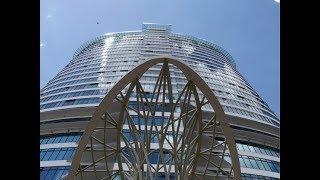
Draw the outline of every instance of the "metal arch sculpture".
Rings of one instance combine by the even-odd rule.
[[[229,123],[219,102],[209,87],[202,78],[183,62],[172,57],[155,57],[140,64],[118,81],[108,93],[95,111],[82,136],[72,162],[67,179],[144,179],[158,179],[162,177],[166,179],[234,179],[241,180],[238,155],[233,136]],[[147,92],[140,83],[139,79],[153,66],[162,66],[155,84],[149,87],[153,87],[153,92]],[[183,73],[187,80],[182,90],[173,90],[170,68]]]

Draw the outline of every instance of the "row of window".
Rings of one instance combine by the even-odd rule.
[[[276,178],[264,176],[252,174],[241,173],[243,174],[241,174],[242,180],[278,180],[278,178]]]
[[[67,175],[69,167],[46,167],[44,168],[40,168],[40,180],[59,180],[65,176]],[[263,176],[251,174],[247,174],[243,173],[241,174],[242,180],[277,180],[279,179],[275,178]],[[164,173],[158,173],[157,178],[158,179],[165,179],[165,177]],[[174,175],[173,175],[168,179],[174,179]]]
[[[209,77],[210,78],[212,78],[220,80],[227,82],[234,82],[232,83],[234,87],[236,83],[238,88],[243,91],[245,92],[249,92],[247,93],[252,94],[253,90],[251,89],[250,88],[244,81],[240,81],[240,80],[235,78],[231,76],[228,76],[224,74],[219,72],[214,72],[216,73],[212,73]],[[233,83],[235,83],[235,84],[234,84]]]
[[[119,45],[128,45],[130,41],[130,45],[133,42],[139,42],[140,44],[140,39],[136,38],[131,38],[131,36],[126,36],[129,38],[119,37],[114,36],[114,37],[103,38],[105,39],[103,41],[105,41],[104,44],[99,44],[99,42],[92,44],[88,45],[83,49],[82,50],[77,56],[82,56],[88,53],[97,52],[97,50],[103,50],[105,46],[106,47],[107,47]],[[101,41],[103,40],[99,40]]]
[[[206,63],[212,65],[214,65],[219,68],[225,68],[225,66],[221,59],[220,58],[212,57],[211,55],[211,57],[204,54],[198,55],[200,54],[196,53],[197,49],[189,55],[189,58],[193,59],[197,59],[199,62]]]
[[[68,173],[69,167],[62,166],[60,167],[44,167],[40,168],[40,180],[59,180],[66,176]]]
[[[160,41],[154,42],[156,41],[145,41],[143,45],[142,50],[152,49],[156,49],[168,51],[171,51],[171,47],[169,43],[167,42]]]
[[[264,113],[263,112],[261,109],[257,108],[256,107],[251,105],[247,103],[242,103],[244,102],[237,101],[233,99],[228,99],[223,97],[219,97],[217,98],[221,101],[220,102],[227,104],[233,105],[247,109],[249,109],[260,113]],[[220,95],[223,93],[216,93]]]
[[[93,71],[97,69],[98,71],[99,69],[99,65],[102,61],[103,59],[102,57],[96,60],[86,61],[78,64],[71,67],[69,66],[71,65],[66,66],[62,71],[60,71],[54,79],[59,78],[59,77],[71,74],[86,72],[90,70],[90,71],[92,70]],[[93,69],[94,68],[96,69]]]
[[[92,90],[82,91],[67,93],[56,95],[55,95],[41,99],[40,102],[41,103],[48,102],[46,101],[51,101],[59,99],[69,98],[72,97],[89,96],[98,95],[102,95],[106,93],[105,90],[101,89],[97,89],[99,90]]]
[[[236,71],[232,69],[227,65],[222,69],[218,69],[218,70],[214,68],[211,67],[213,69],[210,71],[217,73],[217,72],[224,75],[224,76],[228,76],[227,77],[236,79],[238,81],[242,82],[246,82],[245,79],[240,76],[239,75]],[[248,88],[251,89],[252,91],[252,88]],[[249,84],[247,83],[246,83],[247,85]],[[209,67],[211,66],[207,66]]]
[[[74,134],[61,134],[49,135],[41,136],[40,140],[40,144],[48,144],[61,143],[74,142],[78,142],[81,136],[81,134],[76,134],[72,133]]]
[[[166,112],[170,112],[170,104],[166,103],[165,103],[163,108],[162,103],[158,103],[158,104],[151,102],[149,102],[149,104],[144,103],[144,104],[140,102],[139,101],[139,106],[138,103],[135,101],[130,101],[128,105],[131,108],[138,111],[138,107],[140,111],[143,110],[150,110],[150,106],[152,110],[162,112],[162,111]]]
[[[256,144],[250,144],[252,145],[245,144],[241,142],[237,142],[237,149],[240,151],[245,151],[252,152],[256,153],[263,154],[271,156],[280,157],[280,155],[279,150],[277,150],[273,148],[268,147]]]
[[[276,126],[280,127],[280,124],[277,122],[266,117],[255,113],[240,109],[234,107],[230,107],[225,105],[226,106],[223,106],[224,111],[229,112],[236,114],[238,114],[250,117],[261,120],[268,123],[273,124]]]
[[[225,51],[213,43],[207,42],[206,42],[197,38],[190,36],[174,34],[170,34],[170,40],[176,42],[180,44],[183,43],[185,43],[189,45],[192,45],[194,48],[201,49],[203,54],[209,54],[215,55],[221,58],[225,58],[226,60],[230,62],[229,59],[231,56],[226,55],[227,51],[224,55],[222,52],[219,51]],[[231,63],[233,63],[232,61]]]
[[[110,63],[115,65],[112,68],[109,62],[107,63],[102,64],[100,63],[97,64],[97,68],[93,68],[93,67],[94,66],[90,67],[94,69],[87,69],[83,70],[83,69],[80,71],[84,71],[86,72],[94,70],[102,72],[106,71],[108,68],[108,70],[112,70],[112,72],[115,72],[116,70],[131,69],[132,67],[132,66],[136,65],[137,61],[133,61],[129,63],[124,61],[125,62],[120,61],[122,62],[112,63]],[[55,80],[51,80],[43,89],[43,91],[48,89],[50,86],[50,88],[54,88],[55,87],[53,84],[73,79],[77,79],[87,77],[98,76],[99,74],[99,72],[92,72],[90,73],[74,75],[62,78],[61,77],[63,76],[59,75],[59,78],[55,78]],[[79,69],[81,67],[79,67],[75,69]],[[71,74],[74,74],[74,72],[71,72]],[[110,75],[112,74],[107,74]],[[107,65],[108,63],[108,67]],[[61,84],[60,86],[62,86]]]
[[[70,86],[57,89],[51,91],[47,91],[47,92],[41,94],[42,97],[47,96],[53,94],[59,93],[61,92],[70,91],[84,89],[97,88],[99,84],[97,83],[92,83],[90,84],[85,84],[73,86]]]
[[[135,93],[137,92],[132,92],[130,96],[131,97],[137,98],[137,96],[140,100],[142,95],[143,100],[145,100],[145,98],[152,99],[152,97],[154,101],[157,97],[158,95],[156,92],[153,96],[153,93],[151,92],[144,91],[146,92],[140,96],[140,94]],[[144,85],[151,85],[155,86],[155,81],[152,82],[154,83],[142,83],[142,87]],[[163,97],[163,93],[160,93],[158,99],[162,99]],[[165,92],[165,97],[166,99],[170,99],[168,94],[166,93]]]
[[[81,83],[91,81],[95,81],[93,80],[99,78],[96,76],[97,77],[90,76],[92,77],[84,77],[81,79],[75,79],[62,82],[57,83],[55,84],[51,84],[46,86],[46,90],[48,88],[54,89],[52,88],[64,86],[72,84]]]
[[[40,105],[40,110],[44,109],[60,107],[65,106],[75,105],[84,104],[97,104],[101,102],[102,98],[84,98],[82,99],[76,99],[60,101],[46,104],[42,105]]]
[[[251,99],[255,98],[257,97],[250,92],[251,91],[244,90],[241,88],[235,88],[239,86],[235,86],[235,84],[228,82],[225,80],[218,80],[214,78],[210,77],[210,79],[206,80],[210,83],[214,83],[215,84],[219,83],[220,86],[221,84],[224,88],[228,88],[230,90],[226,92],[232,92],[236,93],[236,94],[241,96],[248,97]],[[234,85],[231,85],[232,84]]]
[[[135,141],[144,140],[146,138],[145,135],[144,130],[141,134],[137,135],[133,135],[129,130],[125,129],[124,128],[122,132],[125,138],[125,140],[129,142]],[[157,132],[152,132],[152,133],[149,140],[151,144],[152,143],[159,143],[159,138],[157,137],[162,135],[160,134],[155,133]],[[166,138],[164,142],[164,143],[168,143],[172,144],[173,142],[173,136],[172,132],[167,132]],[[180,137],[179,135],[178,137]],[[135,139],[136,138],[138,139]]]
[[[209,65],[210,66],[206,66],[212,69],[209,70],[217,75],[218,73],[220,77],[221,74],[221,77],[228,77],[230,81],[231,78],[231,82],[241,82],[240,85],[242,82],[246,82],[246,81],[242,79],[236,74],[232,71],[228,70],[227,67],[225,67],[222,69],[217,69]],[[249,90],[253,91],[252,88],[249,88],[250,89],[244,89],[247,91],[251,91]],[[248,88],[249,86],[247,83],[244,83],[247,85]]]
[[[253,157],[240,155],[239,156],[240,167],[250,168],[253,169],[257,169],[261,170],[274,172],[279,173],[280,173],[280,163],[275,161],[268,160],[260,158]],[[229,156],[225,156],[225,160],[231,163],[231,160]]]
[[[253,89],[245,80],[241,79],[241,77],[237,77],[231,76],[220,71],[216,71],[213,75],[215,76],[215,78],[223,80],[223,79],[227,79],[231,82],[235,82],[241,86],[237,86],[242,89],[250,92],[254,94],[255,96],[256,94]],[[245,87],[247,88],[244,88]]]
[[[131,43],[118,43],[113,45],[108,47],[109,48],[92,49],[92,51],[86,54],[92,57],[101,57],[105,55],[112,56],[120,56],[125,54],[132,55],[138,55],[140,54],[139,51],[133,51],[134,48],[131,46],[135,45],[140,47],[141,50],[140,43],[133,44]],[[83,56],[85,57],[80,57],[84,59],[88,56]],[[73,65],[75,61],[74,61],[70,64]],[[130,48],[131,49],[126,49],[126,47]],[[79,57],[76,59],[80,59]],[[79,62],[78,60],[77,62]]]
[[[62,160],[67,160],[71,159],[75,151],[75,148],[53,148],[49,149],[44,149],[40,150],[40,161],[45,161]]]
[[[113,72],[125,69],[130,69],[135,65],[131,65],[127,63],[119,63],[118,65],[112,66],[106,66],[106,68],[107,68],[109,72]]]
[[[210,87],[218,90],[219,88],[222,91],[226,92],[221,94],[244,101],[250,104],[251,103],[256,105],[257,106],[261,106],[265,108],[268,108],[264,106],[264,102],[263,104],[260,100],[256,99],[257,96],[250,94],[246,94],[243,92],[231,87],[227,87],[216,83],[214,82],[208,82],[208,83]],[[230,92],[233,92],[233,94],[230,94]],[[242,97],[248,97],[246,98],[240,98]],[[219,91],[214,91],[217,92]],[[237,96],[240,95],[239,97]]]
[[[76,74],[80,74],[86,72],[92,72],[99,71],[100,67],[98,66],[99,67],[88,65],[87,64],[96,63],[101,63],[102,61],[102,59],[98,59],[100,60],[92,61],[87,61],[86,64],[80,66],[80,65],[76,67],[78,68],[73,68],[73,70],[68,69],[68,71],[62,71],[57,74],[50,82],[51,82],[57,79],[62,77]]]
[[[244,108],[245,110],[249,110],[254,111],[256,112],[264,115],[267,116],[270,121],[274,121],[273,119],[269,118],[270,117],[274,117],[272,118],[276,119],[278,118],[271,114],[270,113],[266,114],[266,111],[259,108],[257,108],[246,103],[241,102],[233,100],[234,99],[229,99],[222,97],[218,97],[218,98],[222,104],[228,105],[232,105]],[[258,114],[256,116],[258,117],[255,117],[260,119],[260,116],[263,116]],[[248,113],[253,113],[249,111],[248,111]],[[253,115],[254,117],[255,115],[255,114]],[[268,120],[266,121],[270,122]],[[264,119],[263,117],[262,119]]]
[[[129,124],[129,121],[131,124],[131,120],[135,125],[145,125],[152,126],[150,125],[157,126],[161,126],[162,124],[165,125],[168,123],[168,118],[164,118],[161,116],[157,116],[151,117],[153,116],[148,117],[148,119],[142,118],[144,117],[135,116],[131,116],[130,115],[131,119],[127,118],[125,122],[125,124]]]
[[[213,63],[209,63],[211,64],[206,64],[206,67],[210,68],[211,72],[213,70],[214,72],[218,71],[222,71],[226,74],[233,77],[237,77],[236,73],[228,66],[225,65],[223,66]],[[190,56],[183,55],[179,55],[175,54],[175,56],[179,57],[181,59],[186,59],[189,63],[191,59],[194,62],[188,64],[190,65],[194,64],[195,65],[199,64],[199,62],[206,63],[206,61],[192,55]]]
[[[81,74],[69,76],[67,77],[57,79],[48,83],[47,86],[49,86],[49,85],[65,81],[73,79],[79,79],[84,77],[88,77],[97,76],[98,74],[98,72],[91,72],[91,73],[87,71],[85,71],[89,73],[87,73]]]
[[[193,47],[205,50],[203,53],[206,53],[211,52],[218,55],[225,57],[226,56],[220,53],[222,52],[219,52],[223,49],[217,47],[216,45],[209,42],[206,42],[202,40],[191,36],[178,34],[170,34],[170,40],[178,43],[192,45]]]
[[[140,34],[137,37],[136,35],[129,33],[125,33],[129,36],[124,36],[120,39],[123,41],[119,41],[119,39],[120,38],[116,37],[116,34],[104,36],[97,37],[94,41],[87,42],[77,49],[76,52],[73,57],[83,57],[90,53],[92,49],[103,49],[106,47],[110,47],[111,45],[113,46],[119,44],[124,45],[128,45],[124,43],[126,43],[130,42],[129,46],[132,43],[140,43],[143,38],[141,32],[136,32]]]
[[[263,112],[261,113],[267,116],[274,117],[272,118],[279,119],[273,114],[272,114],[269,112],[262,109],[261,111]]]
[[[77,80],[70,81],[57,84],[50,86],[46,87],[41,91],[44,91],[50,88],[50,89],[54,89],[55,88],[69,85],[76,84],[84,83],[89,82],[97,81],[99,79],[96,77],[92,78],[88,78]]]

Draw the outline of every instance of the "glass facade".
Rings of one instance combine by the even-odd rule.
[[[278,180],[278,178],[269,177],[258,175],[252,174],[248,174],[244,173],[241,175],[243,180]]]
[[[81,136],[81,134],[57,134],[55,135],[47,135],[41,136],[40,140],[40,144],[48,144],[61,143],[74,142],[78,142]]]
[[[40,150],[40,161],[44,161],[59,160],[67,160],[71,159],[72,156],[75,150],[75,148],[52,148],[50,149],[44,149]]]
[[[279,173],[280,171],[280,166],[279,162],[277,162],[260,158],[253,157],[247,156],[239,155],[240,166],[243,167],[254,169],[258,169],[266,171],[270,171]]]
[[[60,180],[63,176],[67,175],[68,170],[70,165],[66,163],[66,162],[71,160],[75,152],[76,148],[76,146],[72,147],[64,147],[63,148],[62,143],[66,144],[71,143],[77,143],[80,139],[82,134],[80,133],[66,133],[68,134],[63,133],[65,134],[60,134],[42,135],[40,138],[40,162],[51,162],[60,161],[62,160],[65,165],[66,166],[62,166],[56,167],[57,166],[50,167],[44,166],[46,167],[40,167],[40,179],[43,180]]]
[[[65,176],[66,174],[67,176],[68,170],[70,168],[66,167],[47,167],[43,168],[40,168],[40,180],[59,180]]]
[[[214,44],[194,37],[172,33],[170,25],[143,24],[143,31],[107,34],[87,43],[78,50],[70,63],[57,74],[41,91],[41,110],[50,109],[64,108],[64,106],[86,105],[87,104],[98,105],[104,96],[113,85],[132,68],[150,57],[158,55],[169,55],[180,59],[196,70],[199,75],[204,77],[204,79],[218,97],[227,114],[239,116],[260,121],[277,126],[279,126],[279,120],[264,101],[259,96],[237,70],[234,60],[226,51]],[[179,81],[185,80],[177,73],[177,87],[179,87]],[[150,77],[160,71],[156,70],[150,73]]]
[[[151,57],[166,55],[179,59],[189,66],[203,78],[217,97],[227,115],[250,120],[276,128],[280,128],[280,120],[238,71],[234,60],[229,53],[220,47],[207,41],[186,35],[172,33],[172,25],[143,24],[142,31],[137,31],[114,33],[109,33],[84,43],[75,53],[71,61],[52,79],[41,89],[40,100],[40,112],[42,113],[69,108],[90,107],[98,106],[104,97],[113,86],[117,82],[133,68]],[[279,173],[279,162],[252,156],[239,155],[241,167]],[[71,160],[76,147],[62,147],[58,145],[53,147],[44,148],[40,150],[40,161]],[[237,141],[237,148],[239,152],[243,151],[280,158],[279,149],[269,146]],[[40,141],[41,147],[45,145],[67,143],[75,143],[79,141],[81,133],[42,135]],[[41,179],[59,179],[66,174],[69,166],[62,166],[58,167],[40,167]],[[141,80],[141,84],[144,89],[151,89],[160,71],[156,66],[147,71]],[[182,85],[186,80],[180,71],[174,71],[169,73],[173,79],[172,83],[177,91],[183,89]],[[145,123],[149,126],[152,121],[156,124],[167,120],[155,117],[155,120],[143,121],[137,117],[133,119],[134,124]],[[247,174],[242,174],[242,179],[275,179],[270,177]],[[55,124],[73,122],[66,119],[75,119],[75,117],[64,117],[64,121],[52,120]],[[130,99],[129,108],[137,109],[137,103]],[[157,161],[157,151],[150,155],[150,161]],[[124,128],[123,133],[130,141],[130,135]],[[155,135],[152,142],[157,142]],[[153,104],[155,108],[162,105]],[[167,103],[167,111],[171,111]],[[137,98],[133,93],[132,98]],[[47,122],[42,124],[48,126]],[[151,92],[148,96],[152,96]]]
[[[261,154],[272,156],[279,157],[280,159],[280,153],[277,149],[266,146],[264,146],[256,144],[248,144],[244,142],[238,142],[236,143],[238,151],[246,151]]]

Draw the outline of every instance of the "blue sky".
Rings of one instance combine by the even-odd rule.
[[[148,22],[173,25],[173,32],[190,35],[210,41],[224,48],[232,55],[236,62],[238,70],[243,75],[277,115],[280,113],[280,4],[275,0],[154,0],[50,0],[42,0],[40,6],[40,78],[40,87],[42,87],[70,61],[74,52],[81,44],[90,39],[108,32],[128,31],[141,29],[142,22]]]

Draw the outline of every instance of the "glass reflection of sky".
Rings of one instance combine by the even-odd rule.
[[[100,64],[100,71],[104,72],[106,69],[107,62],[107,58],[111,48],[109,48],[113,45],[114,41],[114,37],[112,36],[110,37],[109,37],[104,40],[104,44],[101,56],[103,56],[103,57]],[[111,84],[106,84],[105,80],[104,73],[100,73],[98,78],[99,84],[98,86],[101,88],[104,88],[110,85]]]

